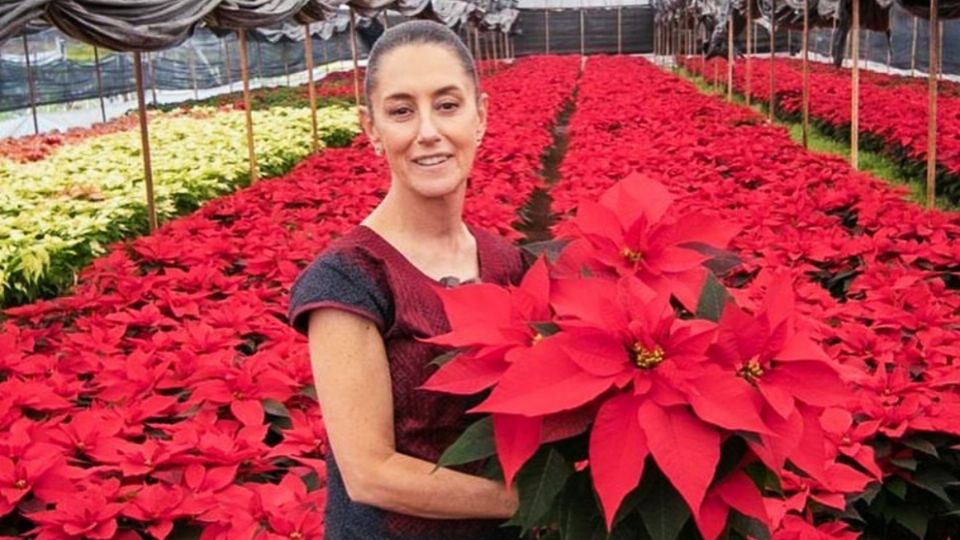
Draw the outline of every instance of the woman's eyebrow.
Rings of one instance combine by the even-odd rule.
[[[461,88],[458,85],[452,84],[443,87],[433,92],[432,95],[435,96],[454,93],[458,93],[462,92]],[[384,99],[385,101],[396,100],[410,100],[414,98],[411,94],[404,92],[399,92],[388,95]]]

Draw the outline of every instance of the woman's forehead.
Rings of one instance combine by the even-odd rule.
[[[383,98],[398,96],[432,95],[457,91],[465,93],[471,89],[470,79],[457,55],[446,47],[434,44],[408,44],[396,48],[383,56],[377,69],[375,92]]]

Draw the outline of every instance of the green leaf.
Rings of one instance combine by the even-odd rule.
[[[907,485],[901,477],[894,477],[884,483],[884,488],[902,500],[906,500]]]
[[[437,464],[437,468],[459,465],[476,461],[493,456],[496,452],[493,431],[492,417],[486,416],[468,427],[465,431],[441,456]]]
[[[723,310],[728,294],[725,288],[719,282],[713,274],[708,273],[707,278],[700,296],[696,312],[698,318],[710,320],[715,322],[719,320]]]
[[[541,525],[540,520],[549,512],[568,479],[574,472],[572,465],[558,452],[552,448],[547,447],[542,449],[519,471],[516,480],[520,504],[516,513],[508,524],[521,526],[525,532],[536,526]]]
[[[889,515],[909,531],[921,539],[925,537],[928,524],[929,518],[920,508],[912,505],[892,505],[888,507]]]
[[[638,509],[644,525],[652,540],[675,540],[690,517],[690,512],[686,504],[674,488],[659,471],[655,475],[653,470],[648,470],[645,474],[644,483],[650,482],[648,486],[644,486],[643,491],[647,493]]]
[[[589,473],[585,471],[573,475],[568,481],[560,496],[558,526],[563,540],[578,540],[592,538],[597,529],[604,526],[596,504]]]
[[[939,459],[939,455],[936,446],[928,440],[922,437],[915,436],[906,438],[901,441],[905,446]]]
[[[282,418],[289,418],[290,414],[284,404],[274,399],[265,399],[263,402],[263,407],[266,412],[271,415]]]
[[[770,532],[764,524],[753,518],[743,515],[735,510],[731,510],[728,520],[728,524],[731,529],[741,532],[745,538],[753,538],[757,540],[771,540]]]
[[[918,463],[916,459],[912,458],[895,458],[890,460],[891,463],[901,468],[906,469],[912,471],[916,471]]]
[[[936,496],[949,504],[953,502],[950,497],[945,491],[945,487],[956,482],[956,478],[944,469],[937,467],[930,467],[922,470],[913,475],[909,482]]]

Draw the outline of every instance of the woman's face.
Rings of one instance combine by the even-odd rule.
[[[361,123],[373,145],[382,149],[391,169],[392,181],[422,197],[435,198],[455,193],[463,186],[470,173],[478,144],[486,126],[486,94],[477,99],[477,89],[454,53],[446,48],[435,44],[407,44],[392,50],[382,57],[368,106],[360,109]]]

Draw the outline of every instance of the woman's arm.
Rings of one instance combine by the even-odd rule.
[[[433,463],[398,453],[395,448],[391,378],[383,342],[375,324],[360,316],[336,309],[320,309],[311,313],[309,325],[311,363],[328,435],[349,497],[353,501],[400,513],[434,519],[510,518],[517,508],[516,495],[500,483],[443,468],[437,469]]]

